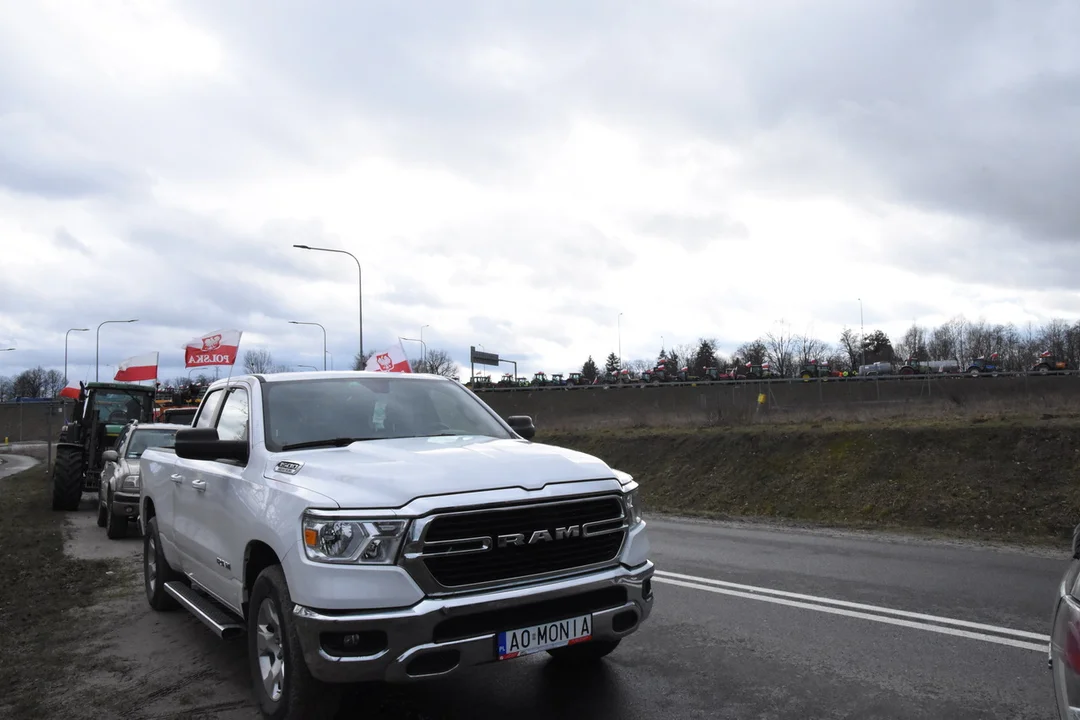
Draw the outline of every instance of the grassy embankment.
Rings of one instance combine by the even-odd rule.
[[[1063,417],[915,421],[885,425],[835,423],[798,426],[762,426],[743,428],[606,430],[580,433],[539,433],[536,440],[588,452],[641,479],[646,510],[707,517],[784,519],[836,526],[923,530],[941,534],[1008,541],[1058,542],[1069,538],[1080,517],[1080,416]]]
[[[3,639],[0,648],[0,716],[28,719],[48,716],[47,707],[50,693],[63,684],[68,673],[77,672],[72,662],[82,644],[102,619],[80,614],[79,610],[91,605],[130,574],[115,561],[73,559],[64,552],[65,514],[51,511],[51,490],[42,464],[0,480],[0,626]]]

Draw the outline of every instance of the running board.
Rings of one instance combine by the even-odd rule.
[[[195,591],[179,580],[165,583],[164,588],[167,593],[175,599],[186,609],[223,639],[229,639],[245,632],[244,626],[240,624],[228,613],[211,600]]]

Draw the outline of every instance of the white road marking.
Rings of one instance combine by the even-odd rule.
[[[1042,643],[1038,644],[1008,637],[973,632],[945,626],[907,620],[880,614],[874,614],[807,602],[786,599],[757,592],[746,592],[699,582],[688,582],[667,577],[671,573],[666,573],[662,576],[658,574],[653,578],[656,582],[714,593],[727,595],[844,616],[869,620],[899,626],[930,631],[953,636],[962,637],[1046,653],[1050,637],[1022,631],[1006,631],[1044,639]],[[709,581],[715,583],[721,581]]]
[[[1047,642],[1051,639],[1049,635],[1042,634],[952,618],[908,611],[891,608],[824,597],[797,593],[689,575],[657,570],[657,575],[698,583],[720,586],[753,593],[760,593],[837,606],[883,614],[888,614],[936,623],[951,625]]]

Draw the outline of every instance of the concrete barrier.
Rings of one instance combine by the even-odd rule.
[[[959,377],[847,381],[843,380],[798,382],[747,382],[708,385],[610,389],[575,389],[498,392],[485,392],[477,394],[503,417],[519,414],[532,416],[538,428],[574,430],[597,428],[723,425],[830,420],[864,421],[901,416],[926,417],[994,413],[1055,413],[1080,412],[1080,376],[1031,376],[983,378]]]

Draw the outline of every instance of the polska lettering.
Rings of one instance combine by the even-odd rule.
[[[192,354],[187,362],[192,363],[231,363],[232,359],[230,355],[226,354]]]

